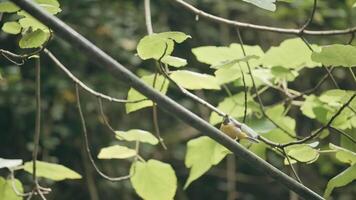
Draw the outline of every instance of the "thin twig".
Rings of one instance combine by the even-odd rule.
[[[302,184],[302,182],[295,169],[294,168],[294,167],[290,159],[285,150],[285,148],[282,148],[282,152],[285,157],[287,160],[292,172],[293,172],[294,175],[297,180]]]
[[[149,35],[153,34],[153,29],[151,19],[151,13],[150,4],[150,0],[144,0],[145,16],[146,27],[148,34]]]
[[[32,170],[33,170],[32,174],[32,178],[34,183],[37,183],[37,174],[36,169],[37,165],[36,164],[38,153],[39,145],[41,122],[41,92],[40,87],[41,89],[40,66],[40,58],[36,58],[35,60],[35,64],[36,84],[35,83],[36,90],[35,94],[36,93],[35,97],[36,101],[36,116],[35,129],[34,144],[34,148],[32,154],[32,158],[33,166]]]
[[[355,139],[351,136],[343,131],[332,126],[329,126],[329,130],[330,129],[336,132],[337,132],[342,135],[349,139],[350,141],[356,144],[356,139]]]
[[[286,34],[298,35],[300,31],[300,29],[291,29],[283,28],[268,26],[258,25],[250,23],[246,23],[227,19],[217,16],[208,13],[201,10],[182,0],[175,0],[175,2],[179,4],[189,11],[203,18],[205,18],[214,22],[221,23],[232,26],[242,28],[253,29],[257,30],[273,32],[277,33]],[[330,35],[344,35],[356,32],[356,27],[351,27],[353,28],[349,28],[341,30],[326,30],[320,31],[308,30],[304,30],[302,34],[309,35],[323,36]]]
[[[73,82],[77,84],[83,89],[94,96],[98,97],[99,98],[104,99],[111,102],[122,103],[136,103],[144,101],[148,100],[147,99],[135,100],[130,100],[118,99],[104,94],[96,91],[89,87],[72,74],[70,70],[69,70],[53,55],[48,49],[44,49],[44,53],[48,55],[48,56],[62,71],[66,73],[66,74]]]
[[[300,28],[299,33],[301,35],[303,34],[305,30],[311,23],[314,17],[315,12],[317,7],[317,0],[314,0],[312,11],[309,17],[303,26]]]
[[[130,178],[131,176],[130,174],[125,176],[117,177],[112,177],[105,174],[99,169],[94,160],[92,156],[91,151],[89,145],[88,137],[85,119],[82,110],[80,100],[79,88],[78,84],[75,84],[75,88],[77,104],[78,111],[81,122],[83,133],[84,141],[86,152],[92,165],[98,174],[105,179],[111,181],[120,181],[125,180]]]
[[[265,111],[265,109],[261,98],[258,92],[258,89],[255,82],[254,77],[252,72],[251,67],[248,61],[244,62],[246,63],[249,73],[252,83],[253,87],[255,91],[256,95],[260,108],[261,111],[264,116],[278,128],[284,132],[288,135],[293,138],[297,138],[294,135],[282,127],[272,119],[269,117]],[[245,56],[246,58],[247,54],[245,50],[244,45],[241,35],[241,34],[239,29],[236,29],[239,42],[244,56]]]
[[[329,127],[333,122],[341,113],[352,101],[356,96],[356,93],[354,93],[348,101],[343,105],[341,107],[331,118],[326,125],[325,125],[317,130],[309,136],[304,138],[300,140],[289,142],[290,143],[281,144],[280,147],[285,147],[297,144],[300,144],[305,143],[310,140],[315,138],[316,137],[324,130]]]

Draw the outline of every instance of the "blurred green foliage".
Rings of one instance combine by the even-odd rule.
[[[85,158],[80,122],[75,104],[74,84],[43,55],[42,60],[42,99],[43,121],[40,154],[41,160],[60,163],[80,173],[85,179],[56,183],[44,180],[52,189],[48,199],[88,199],[95,194],[102,199],[138,199],[128,182],[111,183],[103,179],[93,171]],[[154,72],[155,63],[149,60],[143,61],[136,56],[136,46],[140,38],[146,35],[143,1],[103,0],[60,0],[62,11],[58,16],[64,21],[138,75],[149,71]],[[35,110],[34,87],[34,62],[31,60],[21,67],[14,66],[1,56],[0,63],[0,158],[19,158],[30,161],[33,145]],[[211,170],[204,176],[195,182],[186,190],[181,189],[189,174],[184,165],[187,141],[197,136],[197,132],[163,112],[159,112],[159,120],[162,134],[168,146],[167,152],[159,147],[143,146],[144,157],[159,159],[172,165],[178,178],[178,190],[175,199],[226,199],[226,161]],[[237,42],[236,32],[233,28],[201,19],[196,20],[194,16],[171,1],[157,0],[151,1],[153,25],[155,32],[170,31],[181,31],[193,37],[176,48],[174,54],[189,61],[188,68],[203,73],[213,72],[195,59],[190,49],[206,45],[229,45]],[[277,2],[277,12],[269,12],[238,0],[197,0],[193,2],[201,9],[227,18],[267,25],[293,28],[304,23],[309,15],[313,0],[295,0],[291,3]],[[116,97],[125,97],[129,88],[125,83],[117,82],[114,77],[70,45],[57,37],[47,47],[75,74],[93,88]],[[256,170],[237,157],[237,191],[240,199],[288,199],[289,191],[282,186],[267,178],[260,172]],[[318,9],[310,29],[342,29],[353,25],[356,11],[351,0],[319,1]],[[298,170],[305,185],[322,194],[328,181],[346,167],[329,155],[322,155],[314,165],[299,165]],[[82,98],[93,155],[97,155],[100,149],[117,143],[100,119],[96,98],[84,94]],[[104,109],[113,127],[122,130],[137,128],[153,131],[151,107],[146,109],[126,115],[125,106],[104,102]],[[276,45],[291,36],[267,32],[241,29],[246,44],[259,45],[265,50],[271,46]],[[299,70],[300,75],[288,87],[302,91],[313,87],[325,72],[320,68]],[[320,125],[301,114],[297,109],[293,108],[288,112],[297,122],[296,132],[306,135]],[[129,164],[122,161],[100,160],[99,168],[111,175],[123,175],[129,172]],[[180,103],[209,120],[209,112],[187,99],[174,89],[167,93]],[[334,74],[337,81],[343,89],[354,90],[355,84],[346,69],[335,69]],[[324,37],[307,37],[310,41],[321,45],[339,43],[345,44],[349,39],[348,35]],[[17,48],[17,37],[0,32],[0,48],[18,52],[25,52]],[[355,183],[341,189],[336,189],[333,193],[333,198],[343,200],[352,199],[356,194]],[[196,92],[215,105],[222,101],[227,95],[222,92]],[[281,94],[273,90],[269,90],[262,95],[265,105],[270,105],[281,99]],[[355,145],[332,134],[325,141],[343,146],[355,151]],[[267,160],[288,173],[288,168],[284,167],[282,158],[268,151]],[[316,95],[335,87],[328,81],[317,91]],[[23,174],[17,174],[25,185],[30,182],[30,176]],[[4,15],[0,27],[10,16]],[[354,130],[347,130],[355,139],[356,135]],[[233,93],[240,92],[240,88],[236,88]],[[2,175],[6,176],[5,171],[1,171]]]

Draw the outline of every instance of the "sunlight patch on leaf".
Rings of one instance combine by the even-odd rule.
[[[149,160],[146,162],[135,162],[132,166],[130,171],[131,177],[130,179],[133,187],[137,193],[140,197],[146,200],[173,200],[176,192],[177,186],[177,179],[174,171],[171,165],[162,162],[157,160]]]
[[[136,150],[128,148],[128,147],[117,145],[112,146],[106,147],[101,149],[98,155],[98,158],[101,159],[124,159],[134,157],[136,154]]]
[[[132,142],[133,141],[137,141],[154,145],[158,144],[158,139],[151,133],[150,132],[138,129],[131,129],[133,130],[125,131],[115,131],[116,137],[119,140],[123,140]]]
[[[40,161],[36,161],[36,175],[39,177],[47,178],[55,181],[59,181],[67,179],[82,179],[81,175],[74,171],[64,166],[59,164],[51,163]],[[32,174],[33,170],[33,163],[34,162],[30,161],[24,164],[24,170],[27,172]]]
[[[203,74],[195,72],[185,70],[181,70],[179,71],[175,71],[170,74],[170,77],[179,85],[184,88],[191,90],[208,89],[213,90],[217,90],[221,89],[215,77],[207,74]]]
[[[213,165],[217,165],[226,155],[230,153],[230,151],[215,141],[206,136],[203,136],[198,138],[190,140],[187,145],[187,151],[185,159],[185,164],[187,168],[190,168],[190,171],[188,179],[185,184],[184,188],[186,189],[193,181],[197,179],[210,169]]]

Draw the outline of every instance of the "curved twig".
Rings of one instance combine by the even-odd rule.
[[[208,19],[215,22],[221,23],[232,26],[243,28],[253,29],[257,30],[266,31],[285,34],[290,34],[297,35],[300,33],[300,29],[291,29],[275,27],[259,25],[248,23],[241,22],[227,19],[217,16],[210,14],[199,9],[182,0],[174,0],[174,1],[182,6],[189,11],[204,18]],[[303,31],[303,34],[310,35],[322,36],[331,35],[341,35],[350,34],[356,32],[356,26],[351,28],[340,30],[326,30],[322,31],[306,30]]]

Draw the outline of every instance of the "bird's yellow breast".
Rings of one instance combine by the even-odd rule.
[[[220,128],[220,130],[226,134],[233,139],[243,139],[249,137],[237,127],[227,124],[229,125],[226,125],[222,124]]]

